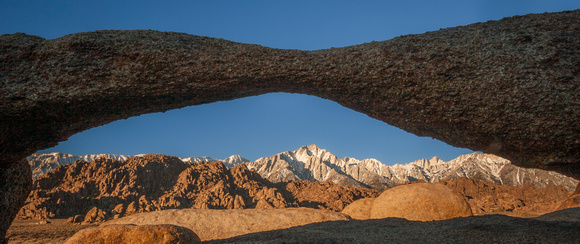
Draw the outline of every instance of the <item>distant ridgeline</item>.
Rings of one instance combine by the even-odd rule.
[[[219,161],[225,164],[230,169],[239,164],[245,164],[251,170],[255,170],[264,178],[272,182],[287,182],[295,180],[306,180],[322,182],[329,181],[351,187],[367,187],[379,190],[383,190],[397,185],[420,180],[427,182],[438,182],[442,180],[454,180],[462,177],[489,181],[499,185],[522,186],[529,184],[537,188],[543,188],[549,185],[565,187],[569,191],[574,191],[579,181],[551,171],[536,169],[521,168],[513,165],[507,160],[494,155],[474,153],[460,156],[448,162],[443,161],[436,157],[429,159],[422,159],[402,165],[398,164],[388,166],[375,159],[369,159],[359,160],[354,158],[346,157],[341,159],[329,152],[314,145],[308,145],[293,151],[287,151],[268,157],[260,158],[252,162],[238,155],[233,155],[225,159],[215,159],[208,157],[196,157],[180,158],[184,162],[206,162]],[[73,163],[78,160],[89,162],[99,158],[105,158],[117,161],[123,161],[134,156],[107,154],[94,154],[79,156],[57,153],[33,154],[27,158],[32,168],[34,180],[59,166]]]

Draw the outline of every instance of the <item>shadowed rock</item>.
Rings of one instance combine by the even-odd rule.
[[[578,123],[580,56],[580,10],[565,12],[520,16],[421,34],[404,36],[381,42],[375,42],[349,47],[315,51],[282,50],[178,33],[147,31],[102,31],[75,34],[52,40],[22,34],[0,35],[0,119],[0,164],[3,169],[9,168],[37,150],[50,147],[78,132],[121,119],[146,113],[164,111],[175,108],[274,92],[304,93],[326,98],[417,135],[433,137],[453,145],[495,154],[510,159],[515,165],[555,170],[579,179],[580,127]],[[22,182],[22,186],[0,185],[0,194],[12,199],[0,207],[3,218],[0,235],[4,232],[26,194],[16,194],[28,190],[30,183],[9,174],[6,178]]]

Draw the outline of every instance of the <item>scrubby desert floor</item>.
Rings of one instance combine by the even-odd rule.
[[[61,243],[73,235],[80,230],[86,228],[97,226],[99,225],[98,223],[81,225],[82,224],[75,224],[67,223],[67,219],[50,219],[48,224],[38,224],[43,220],[15,220],[7,231],[7,238],[9,238],[9,243],[48,243]]]
[[[256,233],[223,240],[217,240],[209,243],[253,243],[382,243],[386,242],[401,243],[405,242],[412,243],[580,243],[580,222],[547,222],[529,218],[537,216],[533,214],[527,214],[514,217],[514,213],[509,213],[511,216],[497,214],[453,219],[449,220],[425,222],[410,221],[398,218],[367,220],[340,221],[311,224],[287,229]],[[8,231],[9,243],[61,243],[79,230],[99,225],[95,224],[84,225],[67,223],[65,219],[51,219],[49,224],[38,224],[41,220],[16,220]]]

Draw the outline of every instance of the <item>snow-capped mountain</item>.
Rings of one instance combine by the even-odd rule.
[[[110,154],[89,154],[81,156],[77,156],[69,154],[54,152],[55,153],[39,154],[32,154],[25,159],[30,163],[32,171],[32,175],[34,180],[61,165],[71,164],[78,160],[84,161],[88,162],[93,161],[99,158],[106,158],[120,161],[125,160],[133,156]]]
[[[494,155],[474,153],[460,156],[450,161],[446,162],[436,157],[429,159],[423,159],[405,164],[386,165],[375,159],[369,159],[359,160],[351,157],[339,158],[326,150],[314,145],[307,145],[293,151],[287,151],[268,157],[263,157],[252,162],[238,155],[233,155],[225,159],[215,159],[208,157],[194,157],[180,158],[185,162],[198,162],[221,161],[229,168],[245,163],[249,169],[255,170],[264,178],[274,182],[286,182],[294,180],[329,181],[347,186],[356,187],[362,186],[382,190],[401,184],[421,180],[428,182],[436,182],[442,180],[451,180],[463,177],[490,181],[499,184],[514,186],[522,186],[528,183],[537,188],[542,188],[548,185],[562,185],[568,190],[574,190],[578,183],[575,179],[554,172],[535,169],[522,168],[512,165],[510,161]],[[108,154],[94,154],[79,156],[57,153],[35,154],[27,157],[33,172],[33,180],[60,165],[73,163],[77,160],[92,161],[100,157],[110,158],[116,160],[125,160],[133,156]]]
[[[255,170],[265,178],[275,182],[299,180],[332,181],[336,183],[352,186],[367,186],[377,189],[385,189],[400,184],[421,180],[428,182],[434,182],[462,177],[491,181],[497,184],[503,184],[513,186],[522,186],[527,183],[541,189],[547,185],[562,185],[568,190],[574,190],[578,183],[575,179],[553,172],[536,169],[527,169],[514,166],[507,160],[494,155],[474,153],[462,155],[457,158],[447,162],[435,157],[431,159],[424,159],[405,164],[386,165],[375,159],[369,159],[359,160],[348,157],[341,159],[323,149],[319,148],[315,145],[308,145],[293,151],[288,151],[268,157],[261,158],[253,162],[248,163],[248,168]]]
[[[192,157],[182,158],[180,159],[184,162],[193,162],[191,163],[206,162],[219,161],[223,163],[227,166],[226,167],[230,169],[236,166],[237,165],[246,163],[250,162],[250,161],[244,158],[239,155],[232,155],[227,158],[223,159],[216,159],[209,157],[205,156],[201,157]]]
[[[93,161],[99,158],[106,158],[119,161],[123,161],[136,156],[142,156],[145,154],[133,155],[100,154],[89,154],[81,156],[77,156],[69,154],[54,152],[55,153],[37,154],[33,154],[27,157],[27,160],[31,166],[33,178],[34,180],[61,165],[71,164],[78,160],[89,162]],[[250,162],[250,161],[238,155],[233,155],[225,159],[215,159],[208,157],[194,157],[180,158],[182,161],[195,163],[200,162],[222,161],[228,168],[232,168],[237,165]]]

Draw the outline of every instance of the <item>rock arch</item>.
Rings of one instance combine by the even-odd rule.
[[[22,34],[0,35],[0,119],[0,161],[1,231],[2,236],[27,195],[30,182],[30,171],[23,158],[37,150],[50,147],[78,132],[117,120],[146,113],[273,92],[303,93],[328,99],[420,136],[431,136],[455,146],[497,154],[520,166],[549,169],[580,178],[580,118],[578,111],[580,104],[580,10],[565,12],[519,16],[491,22],[475,24],[348,47],[314,51],[284,50],[184,34],[152,31],[102,31],[74,34],[52,40]]]

